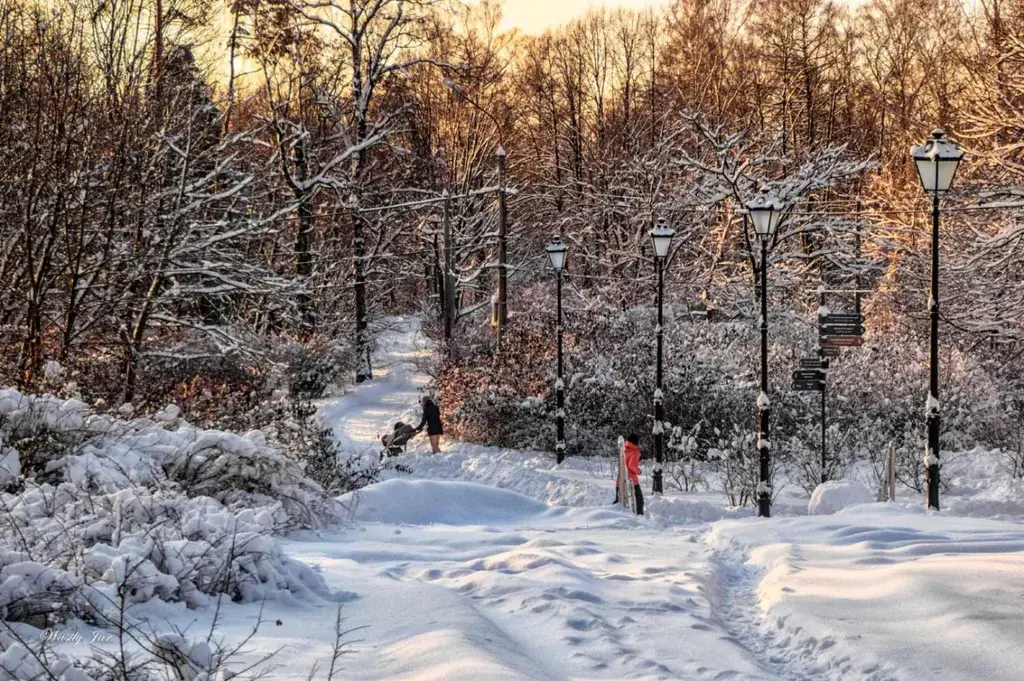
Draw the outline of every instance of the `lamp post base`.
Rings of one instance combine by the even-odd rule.
[[[926,485],[928,497],[927,508],[935,510],[940,510],[939,503],[939,489],[940,473],[938,464],[934,464],[926,467]]]
[[[927,494],[927,509],[940,510],[940,463],[938,454],[940,425],[938,413],[930,414],[928,420],[929,441],[927,453],[925,460],[925,486]]]
[[[759,412],[759,439],[757,445],[758,449],[759,483],[756,490],[758,506],[758,516],[768,518],[771,514],[771,492],[770,473],[771,469],[769,435],[769,408],[761,408]]]

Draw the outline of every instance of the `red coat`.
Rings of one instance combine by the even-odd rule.
[[[625,459],[628,475],[630,480],[633,485],[638,485],[639,481],[640,463],[641,453],[639,448],[630,442],[625,442]]]

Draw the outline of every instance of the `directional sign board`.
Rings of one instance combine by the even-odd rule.
[[[812,380],[808,381],[804,381],[794,381],[792,387],[794,391],[823,391],[825,388],[825,382]]]
[[[829,315],[819,316],[819,324],[857,325],[863,324],[864,320],[863,315],[855,314],[827,314]]]
[[[822,335],[819,340],[820,346],[826,348],[857,347],[863,345],[863,338],[859,336],[830,336]]]
[[[813,358],[804,358],[800,359],[800,369],[829,369],[829,362],[827,359]]]
[[[806,369],[802,370],[794,371],[792,376],[794,381],[825,381],[825,371],[814,369]]]
[[[848,325],[827,324],[818,326],[820,335],[833,335],[856,336],[863,335],[866,331],[865,327],[858,325]]]
[[[840,355],[840,347],[821,347],[818,354],[825,358],[838,358]]]

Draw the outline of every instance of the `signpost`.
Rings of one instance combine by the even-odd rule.
[[[850,314],[830,313],[823,316],[819,316],[819,324],[861,325],[865,320],[862,314]]]
[[[826,371],[829,367],[829,360],[824,358],[802,358],[800,362],[800,369],[792,373],[793,383],[792,387],[794,391],[809,392],[821,392],[821,402],[822,428],[821,435],[821,473],[822,483],[826,478],[826,426],[825,414],[826,394]]]
[[[863,344],[863,335],[867,329],[863,326],[864,318],[861,314],[839,314],[829,313],[824,315],[819,315],[819,346],[825,348],[859,347]]]
[[[796,391],[824,391],[826,375],[824,369],[821,367],[822,361],[815,359],[800,360],[803,367],[807,363],[812,363],[816,365],[814,368],[804,368],[793,372],[792,376],[793,380],[793,389]]]
[[[810,381],[794,381],[792,387],[793,391],[801,391],[822,392],[825,388],[825,382],[812,380]]]
[[[858,312],[854,314],[832,313],[825,308],[824,291],[821,291],[821,311],[826,313],[818,315],[819,337],[818,358],[800,359],[801,370],[793,373],[793,389],[797,391],[816,391],[821,393],[821,482],[827,482],[827,427],[825,370],[829,369],[829,358],[838,358],[843,347],[859,347],[863,345],[863,336],[866,330],[864,326],[864,316],[860,314],[859,297],[857,303]]]
[[[865,328],[860,325],[819,324],[819,334],[829,336],[829,335],[842,336],[862,336],[865,332]]]
[[[863,338],[858,335],[823,335],[819,337],[819,346],[828,348],[858,347],[863,345]]]

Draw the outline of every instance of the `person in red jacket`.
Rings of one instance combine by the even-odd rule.
[[[629,434],[624,445],[627,474],[633,487],[636,504],[636,511],[638,515],[643,515],[644,509],[644,501],[641,488],[639,482],[640,464],[641,452],[638,445],[639,439],[636,434]],[[616,487],[616,494],[615,503],[619,503],[619,498],[618,487]]]

